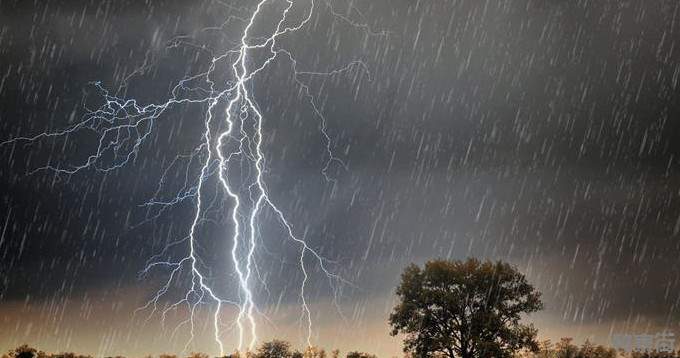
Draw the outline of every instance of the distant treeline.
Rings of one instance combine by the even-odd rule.
[[[336,349],[327,353],[323,348],[315,347],[309,347],[303,351],[296,350],[292,349],[290,343],[282,340],[273,340],[264,343],[254,352],[247,352],[243,353],[237,352],[221,357],[215,358],[341,358],[340,351]],[[1,358],[94,358],[91,356],[68,352],[66,353],[47,353],[25,344],[16,348],[1,356]],[[375,355],[356,351],[351,351],[344,356],[347,358],[377,358]],[[192,353],[184,358],[210,358],[210,356],[204,353]],[[157,358],[181,358],[176,355],[162,354]],[[108,358],[126,358],[121,356],[105,357]],[[147,356],[143,358],[154,358],[151,356]]]
[[[680,351],[676,352],[658,352],[654,351],[648,352],[629,352],[617,351],[616,349],[594,344],[586,340],[581,346],[573,345],[573,339],[569,338],[562,338],[558,343],[554,344],[548,339],[539,343],[538,351],[532,352],[523,352],[516,354],[516,357],[527,358],[680,358]]]
[[[593,344],[587,341],[580,346],[573,344],[571,338],[564,338],[554,345],[548,340],[541,342],[539,350],[535,352],[523,352],[515,354],[514,358],[680,358],[680,352],[622,352],[615,349]],[[240,353],[236,352],[226,356],[217,358],[341,358],[340,351],[336,349],[329,352],[320,347],[309,347],[303,351],[294,350],[288,342],[280,340],[275,340],[263,343],[255,352]],[[73,353],[47,353],[26,345],[22,345],[4,354],[1,358],[93,358],[92,356]],[[205,353],[192,353],[185,357],[178,357],[177,355],[161,354],[157,358],[211,358]],[[346,353],[345,358],[377,358],[376,355],[355,351]],[[409,353],[404,353],[403,358],[421,358]],[[426,358],[442,358],[438,355],[433,355]],[[105,358],[126,358],[121,356]],[[143,358],[153,358],[151,355]]]

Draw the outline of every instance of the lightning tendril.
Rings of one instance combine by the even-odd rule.
[[[301,236],[295,233],[295,229],[284,213],[269,195],[265,181],[266,159],[263,149],[263,115],[252,92],[250,82],[277,60],[290,63],[294,81],[308,101],[319,123],[319,129],[325,143],[325,166],[320,170],[325,179],[333,182],[328,170],[334,162],[346,168],[345,163],[332,152],[332,139],[328,133],[326,119],[303,78],[332,76],[358,70],[371,77],[364,62],[357,60],[330,71],[301,71],[293,54],[279,45],[279,39],[307,27],[319,5],[313,0],[305,2],[290,0],[260,0],[247,17],[230,16],[225,22],[238,21],[244,23],[240,39],[234,47],[217,56],[213,56],[207,71],[183,79],[175,85],[168,100],[160,104],[140,104],[137,100],[121,97],[108,91],[98,81],[93,84],[102,95],[105,104],[95,110],[89,110],[81,120],[66,128],[26,137],[16,137],[0,144],[5,145],[37,141],[54,137],[66,137],[80,131],[94,132],[98,138],[95,150],[80,164],[65,166],[49,163],[31,172],[50,171],[60,175],[72,175],[88,169],[105,173],[124,167],[136,159],[143,145],[152,135],[157,122],[170,108],[187,104],[202,104],[207,106],[203,120],[202,141],[190,154],[179,156],[166,167],[153,198],[144,203],[144,207],[161,208],[144,222],[151,221],[176,204],[188,200],[194,201],[194,212],[187,236],[171,243],[148,261],[142,275],[162,266],[170,271],[160,288],[136,313],[148,311],[148,320],[160,311],[163,325],[168,312],[185,306],[190,315],[173,330],[173,337],[181,327],[189,326],[189,337],[185,346],[186,350],[195,338],[196,313],[200,304],[215,303],[212,323],[215,341],[219,347],[220,355],[224,355],[222,312],[225,306],[234,306],[239,311],[233,323],[238,330],[238,350],[253,350],[257,341],[257,307],[253,287],[254,272],[258,270],[254,257],[258,248],[258,227],[262,212],[267,209],[274,213],[287,240],[298,246],[299,268],[303,278],[299,288],[299,299],[301,303],[301,318],[306,324],[306,344],[312,345],[313,321],[305,291],[309,278],[309,266],[312,262],[326,275],[331,285],[350,284],[328,268],[328,261]],[[197,245],[199,228],[206,219],[206,212],[214,209],[215,203],[205,199],[206,181],[215,175],[230,205],[231,235],[227,238],[231,243],[230,259],[236,274],[239,291],[237,300],[227,299],[215,289],[203,267]],[[189,160],[183,186],[172,200],[158,198],[164,183],[177,162],[184,159]],[[257,21],[265,21],[263,8],[274,3],[285,3],[277,13],[276,25],[268,36],[251,36]],[[160,302],[184,272],[189,273],[190,285],[183,296],[172,304],[161,306]],[[335,18],[363,31],[369,36],[383,36],[387,33],[373,31],[368,25],[356,22],[334,10],[332,4],[323,1],[322,5]],[[221,91],[214,79],[219,63],[230,60],[231,79]],[[162,260],[170,249],[181,244],[188,245],[187,255],[177,260]],[[300,20],[294,21],[290,17],[297,3],[306,7]],[[188,170],[193,162],[200,162],[200,170],[195,181]],[[191,82],[202,79],[209,84],[209,89],[193,88]],[[233,171],[251,170],[255,175],[237,176]],[[177,38],[170,46],[177,46],[183,39]],[[220,104],[227,104],[220,115]]]

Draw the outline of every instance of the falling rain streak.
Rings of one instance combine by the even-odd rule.
[[[250,349],[271,338],[284,338],[298,347],[317,345],[372,352],[382,356],[401,355],[400,339],[390,337],[387,318],[395,302],[394,289],[404,266],[434,258],[462,259],[472,257],[504,260],[517,266],[543,293],[546,309],[531,318],[544,338],[572,337],[610,345],[613,339],[680,330],[680,5],[677,1],[432,0],[178,1],[0,1],[0,179],[0,349],[29,343],[50,351],[74,351],[101,356],[204,352],[214,355]]]

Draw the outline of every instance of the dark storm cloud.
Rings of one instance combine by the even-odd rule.
[[[680,71],[678,3],[671,1],[389,1],[356,4],[362,11],[351,15],[389,33],[388,37],[368,36],[340,21],[321,15],[310,30],[285,41],[306,71],[324,71],[361,57],[371,70],[309,82],[325,115],[335,151],[350,168],[332,167],[337,183],[325,182],[320,172],[324,161],[318,122],[294,83],[284,58],[252,85],[266,118],[269,189],[296,227],[359,287],[345,290],[344,303],[389,295],[403,265],[433,257],[479,256],[506,259],[527,270],[545,292],[549,312],[567,325],[649,316],[677,323],[679,231]],[[77,140],[3,147],[3,239],[0,249],[4,299],[46,298],[132,284],[147,258],[173,237],[182,237],[191,208],[187,202],[148,225],[130,230],[147,212],[136,207],[153,194],[161,171],[176,154],[190,150],[200,134],[200,105],[169,113],[155,143],[168,144],[169,152],[152,147],[129,169],[106,175],[87,173],[64,179],[42,172],[27,177],[22,174],[47,162],[75,162],[84,155]],[[97,94],[87,83],[96,79],[115,90],[133,70],[146,62],[150,65],[121,92],[151,100],[163,99],[173,81],[204,68],[210,53],[189,46],[165,47],[178,34],[216,49],[230,45],[218,32],[196,30],[217,25],[240,10],[214,3],[80,3],[51,1],[42,3],[2,2],[0,78],[2,132],[4,138],[62,127],[83,113],[83,104],[97,103]],[[263,244],[270,250],[258,257],[265,267],[277,267],[268,277],[270,291],[284,290],[285,302],[295,302],[295,255],[281,243],[275,220],[263,224]],[[328,300],[323,280],[310,291],[316,301]],[[207,252],[219,252],[227,244],[217,239],[205,243]],[[263,304],[276,304],[279,295],[266,296],[263,288]],[[222,232],[211,226],[209,236],[219,238]]]

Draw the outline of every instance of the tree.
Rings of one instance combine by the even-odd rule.
[[[510,357],[521,349],[537,350],[536,331],[532,325],[524,325],[520,323],[521,316],[542,309],[540,295],[521,273],[509,264],[501,262],[481,262],[475,259],[463,261],[434,260],[426,263],[423,269],[413,264],[407,267],[401,277],[401,282],[396,291],[399,302],[388,319],[392,328],[392,335],[405,334],[404,351],[410,351],[417,357],[430,357],[437,356],[453,358],[493,357],[498,358]]]
[[[193,352],[186,358],[209,358],[209,356],[207,354],[199,352]],[[153,357],[148,357],[151,358]]]
[[[588,340],[586,340],[581,347],[576,357],[579,358],[616,358],[617,354],[615,349],[609,348],[599,345],[594,344]]]
[[[293,356],[291,349],[290,343],[286,342],[286,341],[274,339],[274,340],[267,342],[263,343],[258,349],[256,354],[256,358],[289,358]]]
[[[326,353],[324,349],[319,347],[312,346],[308,346],[305,350],[303,354],[303,358],[326,358]]]
[[[556,358],[575,358],[579,351],[578,347],[573,344],[573,338],[568,337],[564,337],[557,343],[556,348]]]
[[[370,354],[367,353],[354,351],[355,352],[349,352],[346,357],[349,358],[378,358],[374,355]]]
[[[580,348],[573,344],[573,338],[562,338],[554,347],[548,340],[540,344],[540,348],[538,352],[531,354],[524,355],[521,357],[530,358],[611,358],[615,358],[619,357],[615,349],[593,344],[591,341],[586,340]],[[636,357],[634,352],[631,356],[627,356],[625,357],[638,358],[649,358],[647,357]],[[673,356],[663,356],[663,358],[673,358]]]
[[[13,358],[41,358],[46,356],[45,353],[27,345],[28,344],[24,344],[10,351],[8,355]]]
[[[539,343],[539,348],[537,352],[535,352],[534,357],[539,358],[556,358],[556,353],[554,350],[552,342],[548,339],[549,340],[544,340]]]
[[[45,357],[50,358],[93,358],[90,356],[82,355],[71,352],[63,352],[65,353],[51,354],[50,354]],[[38,357],[41,358],[40,354]]]

